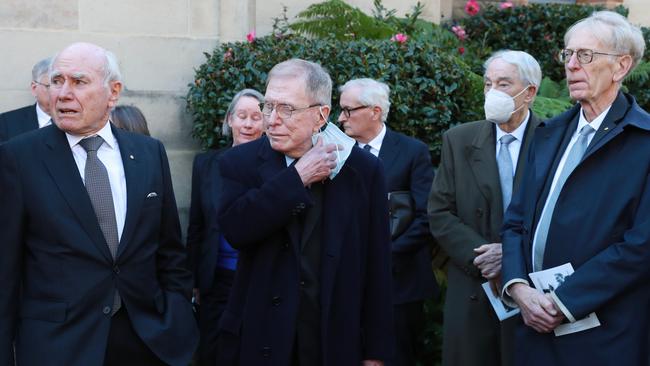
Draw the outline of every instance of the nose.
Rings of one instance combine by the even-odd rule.
[[[569,69],[576,69],[580,67],[581,65],[578,60],[577,56],[577,52],[574,52],[571,56],[566,64],[566,67]]]
[[[268,117],[264,115],[264,120],[267,127],[279,125],[281,123],[280,118],[277,113],[275,109],[273,109]]]
[[[337,121],[340,122],[344,122],[347,118],[345,117],[345,113],[342,111],[341,111],[338,117]]]

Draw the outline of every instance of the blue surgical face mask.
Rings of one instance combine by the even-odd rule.
[[[322,138],[324,144],[336,144],[340,148],[335,151],[337,157],[336,162],[336,167],[331,172],[329,178],[332,179],[339,173],[350,154],[356,142],[356,141],[341,131],[338,127],[333,124],[328,122],[320,131],[312,136],[312,143],[316,144],[318,137]]]

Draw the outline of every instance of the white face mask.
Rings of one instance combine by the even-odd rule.
[[[356,141],[341,131],[338,127],[333,124],[328,122],[325,127],[325,129],[313,135],[312,136],[312,143],[316,144],[318,137],[321,137],[323,144],[336,144],[343,148],[335,151],[337,157],[336,162],[336,167],[331,172],[329,178],[332,179],[337,175],[342,168],[345,162],[349,156]]]
[[[507,122],[513,113],[522,108],[524,106],[523,102],[516,110],[514,99],[528,89],[528,85],[524,89],[512,97],[506,93],[495,89],[490,89],[485,95],[485,99],[484,108],[486,119],[497,124],[502,124]]]

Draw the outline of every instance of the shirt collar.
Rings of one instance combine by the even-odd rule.
[[[38,122],[39,128],[45,127],[46,126],[50,124],[51,116],[44,112],[38,103],[36,103],[36,111]]]
[[[577,128],[577,131],[581,131],[582,127],[588,124],[595,130],[593,131],[597,131],[604,120],[607,114],[611,108],[611,105],[608,107],[592,121],[588,122],[584,116],[584,112],[583,108],[580,109],[579,120]]]
[[[385,123],[382,123],[382,128],[378,135],[373,139],[366,144],[366,145],[370,145],[371,147],[377,151],[380,151],[381,146],[386,133],[386,127]]]
[[[528,109],[526,116],[521,124],[513,131],[509,133],[505,132],[495,125],[496,131],[496,141],[499,141],[502,136],[509,134],[516,138],[517,141],[522,142],[524,137],[525,131],[530,118],[530,112]]]
[[[100,136],[104,141],[105,145],[107,145],[110,149],[114,149],[116,145],[116,140],[113,133],[112,134],[111,124],[108,120],[103,128],[96,133],[90,136]],[[66,136],[68,141],[71,148],[78,144],[82,139],[86,137],[91,137],[89,136],[72,135],[66,132]]]

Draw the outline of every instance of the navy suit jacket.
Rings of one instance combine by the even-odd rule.
[[[197,155],[194,160],[192,178],[192,189],[187,241],[190,257],[190,267],[194,272],[195,286],[202,291],[210,290],[213,285],[217,264],[220,232],[217,217],[218,198],[221,191],[221,179],[218,165],[220,156],[227,148],[205,152]]]
[[[222,156],[220,164],[223,186],[219,212],[219,222],[226,239],[240,252],[237,272],[228,307],[220,321],[220,339],[230,338],[232,342],[222,343],[218,352],[239,347],[238,364],[242,366],[287,365],[291,364],[300,291],[298,252],[300,245],[296,231],[288,229],[294,215],[313,203],[294,166],[287,167],[284,155],[271,149],[267,137],[258,140],[234,147]],[[323,192],[320,278],[321,346],[324,365],[358,365],[362,359],[389,359],[393,352],[389,229],[385,182],[382,165],[375,157],[355,147],[336,178],[324,181]],[[232,364],[222,360],[221,365]]]
[[[429,230],[427,212],[427,204],[428,194],[432,184],[434,173],[428,149],[426,145],[420,141],[397,132],[387,129],[379,153],[379,158],[383,163],[386,175],[387,186],[388,192],[403,191],[410,191],[414,204],[415,216],[410,226],[391,243],[392,256],[393,290],[393,303],[400,304],[426,299],[434,296],[437,292],[437,287],[431,265],[431,245],[433,239]]]
[[[17,365],[101,365],[104,359],[111,319],[110,312],[114,291],[118,289],[134,329],[147,346],[162,360],[171,365],[186,366],[191,358],[198,336],[189,300],[191,292],[191,273],[186,270],[186,253],[180,237],[180,228],[167,158],[163,146],[159,141],[112,127],[121,152],[127,189],[127,209],[125,225],[116,259],[112,259],[64,132],[53,125],[15,138],[0,147],[0,277],[3,283],[0,292],[0,365],[13,365],[14,348]]]
[[[549,229],[543,263],[544,269],[570,262],[576,271],[554,292],[574,318],[579,319],[594,311],[602,323],[600,327],[560,337],[549,334],[539,334],[522,324],[517,332],[516,364],[537,365],[574,365],[578,364],[601,365],[646,365],[650,294],[650,115],[640,108],[632,97],[620,92],[590,144],[582,160],[568,178],[557,201]],[[536,130],[523,181],[506,214],[503,232],[503,284],[515,278],[528,279],[527,274],[532,272],[531,256],[532,242],[537,223],[559,161],[576,127],[580,105],[540,125]]]
[[[36,104],[27,106],[0,114],[0,144],[20,134],[33,130],[38,129],[38,119],[36,111]]]

